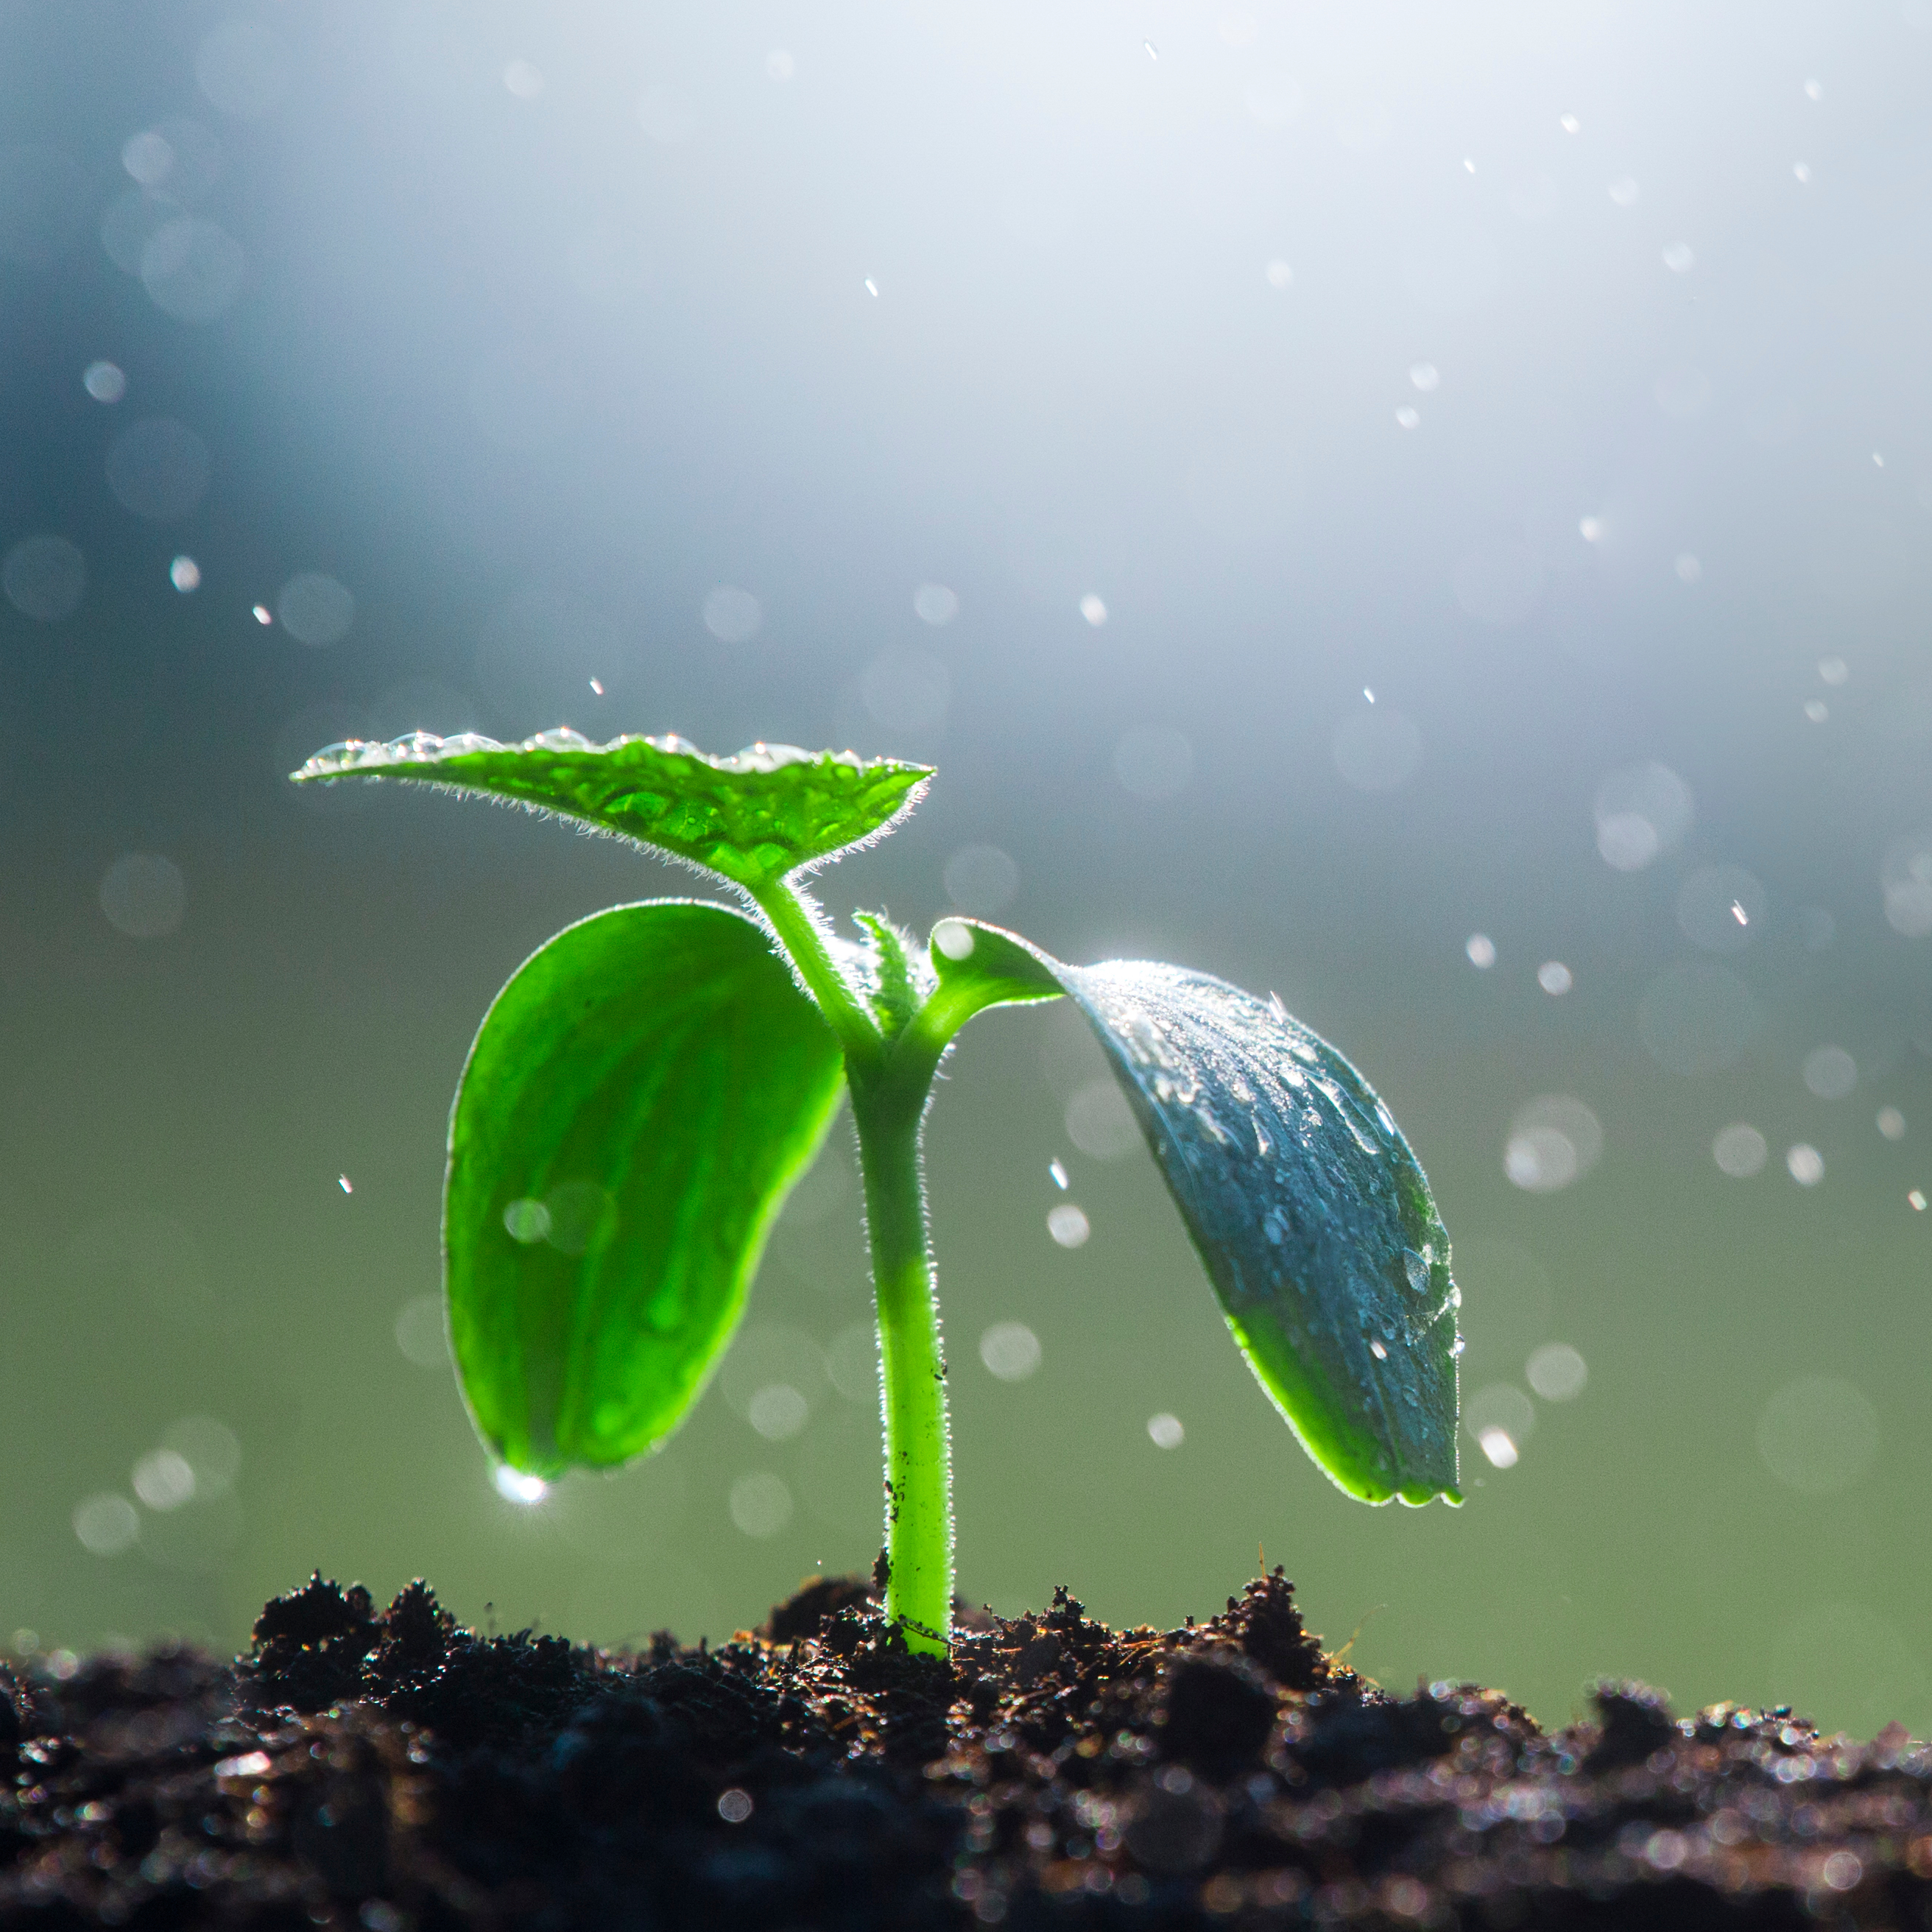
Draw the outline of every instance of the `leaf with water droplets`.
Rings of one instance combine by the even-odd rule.
[[[1080,1006],[1106,1049],[1212,1281],[1229,1326],[1258,1379],[1316,1461],[1348,1493],[1369,1502],[1460,1500],[1456,1461],[1458,1294],[1450,1278],[1449,1244],[1424,1173],[1386,1107],[1342,1055],[1270,999],[1263,1001],[1215,977],[1165,964],[1118,962],[1083,968],[1064,965],[1012,934],[956,920],[974,929],[971,946],[937,934],[934,964],[964,1010],[982,972],[989,1004],[1052,980]]]
[[[571,1466],[610,1467],[656,1448],[688,1412],[736,1327],[770,1228],[788,1190],[817,1154],[842,1091],[843,1062],[831,1033],[757,925],[723,906],[669,900],[614,908],[567,928],[536,952],[496,997],[473,1046],[452,1113],[445,1206],[446,1273],[453,1346],[475,1424],[488,1445],[514,1468],[548,1478]]]
[[[757,744],[730,757],[710,757],[676,736],[625,736],[599,746],[566,728],[507,746],[470,734],[445,740],[422,732],[387,743],[352,742],[321,751],[292,776],[299,783],[377,777],[411,780],[506,799],[564,816],[705,868],[753,891],[880,837],[918,801],[932,776],[930,768],[893,760],[862,760],[853,752],[812,754],[787,746]]]

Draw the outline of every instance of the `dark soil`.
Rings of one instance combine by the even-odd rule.
[[[1043,1616],[970,1619],[948,1664],[907,1655],[858,1582],[816,1582],[729,1645],[611,1654],[528,1634],[488,1639],[458,1628],[419,1583],[379,1614],[365,1591],[316,1580],[263,1610],[251,1654],[232,1666],[186,1650],[35,1660],[0,1679],[0,1927],[434,1932],[460,1928],[594,1932],[968,1927],[1154,1928],[1354,1925],[1408,1928],[1932,1926],[1932,1754],[1892,1729],[1869,1744],[1820,1737],[1788,1714],[1718,1706],[1682,1720],[1640,1686],[1601,1686],[1594,1722],[1547,1735],[1498,1692],[1442,1683],[1393,1696],[1322,1654],[1278,1570],[1210,1622],[1167,1631],[1106,1629],[1063,1592]]]

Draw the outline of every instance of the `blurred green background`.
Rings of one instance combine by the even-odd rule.
[[[1067,958],[1169,958],[1280,995],[1385,1095],[1436,1186],[1464,1293],[1466,1507],[1368,1510],[1308,1463],[1240,1364],[1146,1154],[1120,1136],[1098,1054],[1064,1009],[988,1016],[969,1030],[931,1117],[928,1165],[952,1378],[962,1590],[1012,1612],[1066,1585],[1114,1623],[1209,1613],[1264,1560],[1286,1563],[1316,1627],[1382,1682],[1477,1678],[1563,1721],[1599,1672],[1804,1711],[1830,1727],[1930,1730],[1932,1259],[1932,445],[1927,6],[1794,4],[1130,4],[661,7],[0,0],[0,1642],[82,1648],[172,1631],[235,1647],[263,1598],[321,1569],[386,1594],[423,1574],[466,1620],[597,1640],[729,1635],[811,1573],[866,1568],[879,1540],[862,1240],[843,1129],[776,1236],[736,1354],[661,1456],[524,1505],[497,1492],[442,1352],[435,1304],[442,1132],[467,1042],[496,988],[556,927],[606,904],[692,888],[690,876],[521,815],[365,788],[297,795],[282,775],[327,742],[410,729],[677,730],[717,751],[758,737],[932,758],[941,776],[910,825],[823,880],[833,908],[994,915]]]

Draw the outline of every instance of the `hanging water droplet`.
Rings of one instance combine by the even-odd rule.
[[[1259,1121],[1254,1123],[1258,1154],[1264,1159],[1271,1152],[1271,1142]]]
[[[1277,1022],[1286,1022],[1288,1016],[1286,1008],[1277,993],[1270,991],[1268,1003],[1270,1012]]]
[[[1458,1334],[1451,1344],[1449,1352],[1452,1358],[1460,1357],[1464,1352],[1466,1346],[1465,1339]]]
[[[1403,1256],[1404,1267],[1410,1288],[1413,1292],[1420,1294],[1426,1292],[1429,1285],[1430,1268],[1429,1262],[1414,1250],[1405,1250]]]

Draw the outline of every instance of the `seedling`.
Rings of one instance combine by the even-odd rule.
[[[933,774],[921,765],[758,744],[733,757],[710,758],[675,736],[592,742],[564,728],[507,747],[475,736],[332,746],[294,775],[301,782],[394,777],[522,802],[681,861],[736,890],[748,908],[676,898],[614,908],[566,928],[536,952],[497,995],[472,1045],[452,1109],[443,1225],[447,1306],[454,1357],[477,1431],[505,1464],[538,1477],[618,1465],[658,1448],[691,1409],[732,1336],[773,1221],[848,1095],[859,1144],[879,1334],[885,1454],[886,1611],[914,1651],[944,1652],[950,1632],[953,1538],[945,1375],[921,1166],[920,1131],[937,1070],[965,1022],[986,1008],[1069,998],[1090,1022],[1127,1095],[1249,1365],[1311,1456],[1344,1491],[1368,1502],[1456,1501],[1457,1325],[1449,1244],[1424,1174],[1388,1110],[1342,1057],[1283,1010],[1209,976],[1162,964],[1066,966],[1018,936],[968,918],[940,920],[924,949],[880,915],[860,914],[856,942],[838,938],[802,883],[814,870],[887,833],[918,802]]]

